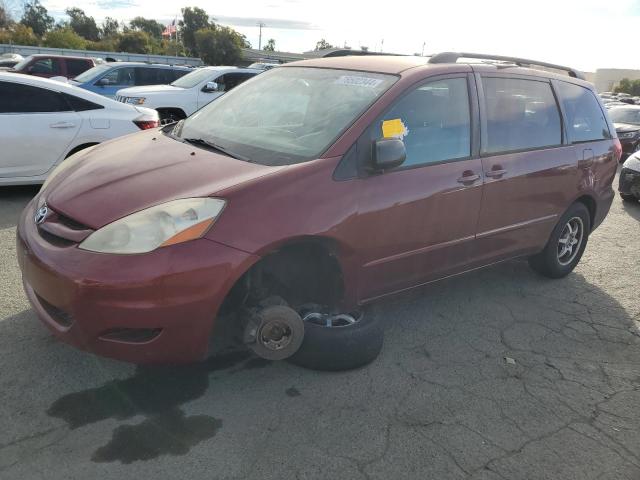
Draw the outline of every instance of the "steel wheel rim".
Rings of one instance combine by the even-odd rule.
[[[560,265],[565,266],[571,263],[576,257],[581,248],[584,236],[584,225],[582,219],[579,217],[573,217],[567,221],[567,222],[563,228],[557,246],[557,258]]]
[[[303,316],[303,321],[330,328],[337,328],[352,325],[358,322],[359,318],[349,314],[329,314],[317,312],[310,312]]]

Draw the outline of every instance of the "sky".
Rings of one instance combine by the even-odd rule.
[[[181,7],[198,6],[206,10],[219,23],[230,26],[246,35],[254,48],[259,46],[257,22],[264,22],[262,46],[272,37],[275,41],[277,50],[295,52],[311,50],[322,37],[335,46],[347,45],[357,49],[365,45],[371,50],[407,54],[422,53],[429,54],[441,51],[461,51],[515,56],[566,65],[586,71],[593,71],[598,68],[627,68],[640,69],[640,55],[636,53],[640,29],[640,0],[537,0],[526,2],[515,0],[439,0],[435,1],[379,0],[324,0],[320,1],[288,0],[248,0],[230,1],[174,0],[80,0],[74,3],[67,0],[40,0],[57,20],[64,17],[64,9],[72,5],[82,8],[100,23],[105,16],[127,21],[136,16],[143,16],[167,23],[179,16]]]

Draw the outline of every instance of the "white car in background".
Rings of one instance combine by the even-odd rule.
[[[225,66],[199,68],[168,85],[143,86],[122,89],[117,92],[115,100],[123,103],[156,109],[159,113],[161,122],[165,123],[185,118],[231,89],[265,70],[259,69],[241,68]]]
[[[158,126],[159,122],[157,111],[122,104],[83,89],[48,79],[33,76],[0,72],[0,185],[36,184],[42,183],[57,164],[76,152],[114,138]]]

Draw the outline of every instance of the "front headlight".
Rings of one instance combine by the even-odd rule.
[[[170,202],[145,209],[118,220],[101,228],[90,235],[78,247],[82,249],[101,253],[130,254],[146,253],[161,247],[184,242],[202,237],[215,221],[225,206],[225,200],[214,198],[188,198]]]
[[[628,132],[619,134],[619,138],[624,139],[634,138],[638,133],[638,131],[634,131],[632,132]]]
[[[125,103],[131,104],[134,105],[143,105],[146,99],[145,97],[127,97],[125,101]]]

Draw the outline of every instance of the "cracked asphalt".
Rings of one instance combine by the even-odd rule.
[[[604,224],[592,236],[580,266],[566,279],[551,281],[535,275],[523,261],[514,261],[444,281],[374,306],[368,314],[380,316],[386,322],[386,343],[379,359],[366,368],[342,373],[317,373],[282,362],[269,363],[237,352],[189,368],[145,369],[81,353],[53,339],[39,323],[23,295],[15,253],[15,226],[18,214],[36,190],[31,188],[0,189],[0,479],[150,478],[155,479],[417,479],[640,479],[640,205],[623,205],[618,196]]]

